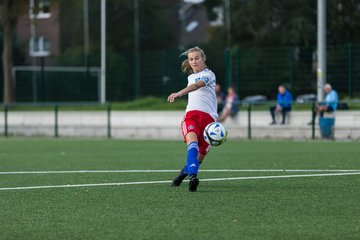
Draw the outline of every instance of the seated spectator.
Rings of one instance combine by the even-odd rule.
[[[239,109],[239,99],[238,95],[237,95],[234,87],[230,86],[228,89],[228,95],[227,93],[225,104],[223,109],[218,120],[220,122],[224,122],[229,116],[233,117],[237,116]]]
[[[216,94],[217,101],[218,107],[218,113],[221,113],[225,104],[225,99],[226,97],[224,93],[221,89],[221,85],[218,83],[217,82],[215,90]]]
[[[338,102],[339,100],[338,95],[336,91],[331,88],[333,87],[329,84],[325,84],[323,89],[326,94],[324,101],[319,103],[315,108],[316,109],[313,109],[315,118],[318,113],[322,118],[325,112],[330,113],[336,111],[338,106]],[[312,123],[312,121],[307,124],[311,125]]]
[[[282,115],[282,120],[281,124],[285,124],[285,122],[286,114],[291,111],[292,106],[292,102],[293,98],[291,93],[282,85],[278,86],[277,102],[276,106],[271,106],[269,109],[272,119],[271,125],[276,124],[275,115],[276,112],[280,112]]]

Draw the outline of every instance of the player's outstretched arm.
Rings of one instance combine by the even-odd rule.
[[[173,93],[168,96],[168,102],[174,102],[175,98],[177,98],[185,95],[200,88],[205,86],[205,82],[201,81],[199,81],[197,82],[192,84],[183,89],[176,93]]]

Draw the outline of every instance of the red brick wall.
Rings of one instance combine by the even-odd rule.
[[[51,17],[44,19],[36,19],[36,35],[37,37],[41,36],[45,37],[49,39],[51,44],[51,56],[46,58],[46,62],[54,62],[60,51],[59,46],[60,31],[59,6],[56,4],[52,4],[50,9],[51,13]],[[29,41],[31,36],[30,29],[30,20],[28,10],[19,20],[17,25],[16,32],[18,41],[22,47],[27,57],[27,62],[31,63],[32,59],[29,55]]]

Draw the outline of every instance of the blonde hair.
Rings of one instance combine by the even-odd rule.
[[[188,56],[189,53],[194,52],[200,52],[203,59],[206,60],[206,56],[203,50],[197,46],[194,47],[189,49],[184,52],[179,56]],[[184,60],[181,65],[181,70],[185,73],[190,74],[194,73],[189,63],[188,58]],[[206,65],[205,66],[206,68]]]

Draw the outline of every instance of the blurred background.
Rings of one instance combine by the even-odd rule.
[[[16,102],[95,102],[103,100],[112,102],[129,101],[149,96],[163,97],[186,86],[186,76],[180,71],[181,53],[187,48],[197,45],[204,49],[207,55],[207,66],[215,72],[218,82],[225,88],[230,85],[234,85],[241,100],[250,95],[263,95],[270,99],[275,99],[277,85],[284,84],[297,96],[303,94],[316,94],[316,46],[317,6],[314,0],[170,0],[0,0],[1,16],[0,39],[2,56],[0,67],[0,98],[3,103]],[[355,0],[327,0],[326,4],[327,24],[327,82],[332,84],[342,99],[360,98],[360,2]],[[101,30],[106,31],[106,70],[105,99],[101,99]],[[101,26],[102,15],[106,21],[105,30]],[[105,3],[105,10],[101,10],[101,3]]]

